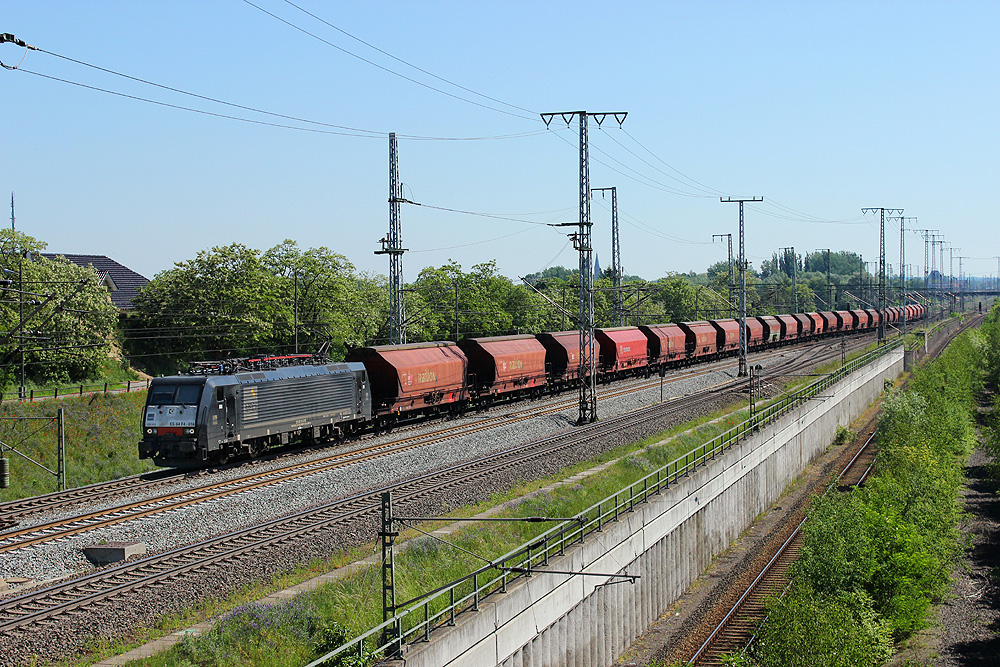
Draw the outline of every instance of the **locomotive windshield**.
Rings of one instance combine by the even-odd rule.
[[[202,385],[182,384],[177,385],[171,384],[157,384],[150,388],[148,399],[148,405],[197,405],[201,394]]]

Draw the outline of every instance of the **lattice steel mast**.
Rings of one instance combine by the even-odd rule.
[[[739,203],[739,238],[738,247],[739,253],[738,264],[740,293],[738,314],[739,324],[739,365],[738,376],[748,376],[747,363],[746,316],[746,274],[747,266],[744,249],[744,202],[758,202],[763,201],[763,197],[757,197],[738,199],[734,199],[730,197],[720,197],[720,202],[727,203]]]
[[[396,133],[389,133],[389,226],[388,235],[380,240],[381,250],[374,251],[376,255],[385,254],[389,255],[389,330],[389,343],[395,345],[406,343],[405,326],[405,306],[403,296],[403,279],[402,256],[407,249],[401,247],[401,231],[400,204],[407,201],[402,196],[398,170],[398,159]]]
[[[728,297],[730,317],[735,317],[734,293],[735,289],[734,281],[733,260],[732,233],[724,234],[713,234],[713,243],[716,238],[726,238],[728,242]]]
[[[597,418],[596,377],[596,357],[594,341],[594,316],[591,231],[589,169],[588,118],[593,116],[599,127],[608,116],[612,116],[620,125],[624,122],[627,112],[607,112],[597,113],[581,111],[540,114],[547,127],[557,115],[569,126],[576,116],[579,122],[579,190],[580,212],[577,232],[571,236],[579,253],[579,332],[580,352],[579,375],[579,424],[594,422]]]
[[[887,209],[883,207],[875,208],[861,208],[863,214],[869,213],[880,212],[880,244],[879,267],[877,302],[877,307],[879,314],[878,341],[884,341],[886,336],[885,325],[886,293],[885,221],[886,213],[888,211],[890,215],[901,215],[904,209]]]
[[[904,338],[907,332],[907,323],[906,310],[907,302],[906,279],[905,246],[905,224],[907,220],[917,221],[916,217],[909,217],[899,216],[900,226],[900,270],[901,292],[900,305],[902,309],[901,315],[902,319],[902,331]]]
[[[621,289],[622,272],[620,252],[617,206],[616,187],[607,187],[605,188],[591,188],[591,192],[601,192],[603,197],[605,191],[611,191],[612,207],[612,262],[611,266],[612,278],[612,322],[615,327],[624,326],[624,316],[623,299]]]

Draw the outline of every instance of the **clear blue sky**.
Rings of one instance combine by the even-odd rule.
[[[15,192],[18,229],[47,242],[54,252],[107,254],[149,277],[212,246],[240,242],[263,250],[291,237],[305,247],[324,245],[347,256],[359,269],[387,273],[386,258],[372,254],[388,225],[388,132],[427,137],[527,136],[479,141],[400,140],[400,170],[406,197],[424,204],[545,223],[577,219],[577,134],[557,121],[547,133],[537,113],[574,110],[629,112],[622,131],[612,123],[591,131],[591,186],[618,188],[624,270],[653,280],[669,271],[699,271],[726,256],[711,234],[737,232],[737,207],[719,202],[719,194],[766,198],[746,210],[747,254],[755,266],[778,247],[851,249],[874,261],[878,255],[878,226],[861,218],[860,207],[898,207],[960,248],[969,274],[996,274],[999,249],[994,197],[1000,177],[998,95],[1000,2],[325,2],[296,0],[301,7],[349,34],[448,81],[434,78],[350,38],[282,0],[253,0],[254,4],[347,51],[422,83],[510,113],[506,114],[453,98],[378,68],[281,22],[242,0],[181,2],[7,0],[0,18],[0,29],[54,54],[223,101],[319,122],[374,131],[366,137],[298,131],[213,117],[114,96],[18,71],[0,70],[3,110],[0,194]],[[466,267],[492,259],[511,277],[577,261],[563,229],[407,205],[402,209],[405,278],[452,258]],[[157,101],[260,121],[332,130],[215,104],[124,79],[34,50],[20,64],[24,70]],[[595,244],[602,267],[610,264],[610,210],[598,196],[593,208]],[[887,225],[887,261],[898,268],[899,227]],[[908,233],[908,264],[923,265],[923,241]],[[0,61],[16,66],[25,49],[4,43]]]

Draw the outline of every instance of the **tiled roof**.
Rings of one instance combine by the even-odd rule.
[[[139,289],[149,282],[147,278],[103,255],[95,255],[60,253],[41,253],[47,259],[54,259],[58,256],[63,256],[69,261],[83,267],[90,266],[94,268],[102,282],[108,287],[113,304],[123,310],[133,309],[132,299],[136,297]]]

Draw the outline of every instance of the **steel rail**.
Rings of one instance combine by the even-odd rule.
[[[377,512],[379,493],[393,489],[400,503],[462,484],[469,484],[508,468],[515,462],[523,465],[593,440],[596,436],[647,422],[652,412],[666,414],[696,403],[718,388],[666,403],[654,405],[635,412],[602,421],[590,427],[553,436],[509,450],[488,455],[374,490],[361,493],[314,508],[271,520],[260,525],[103,570],[66,582],[11,598],[0,599],[0,631],[9,631],[27,624],[46,620],[136,589],[241,556],[249,552],[292,539],[299,539],[339,523]]]
[[[528,409],[438,431],[344,452],[249,475],[243,477],[161,495],[146,499],[18,529],[0,532],[0,554],[33,545],[73,536],[130,521],[284,482],[310,475],[319,474],[372,459],[437,443],[487,430],[508,426],[519,421],[559,412],[575,402],[563,402],[540,409]],[[654,382],[605,392],[600,398],[604,400],[645,390],[658,384]],[[709,373],[715,370],[698,370],[669,380],[675,382]],[[814,350],[815,346],[800,348],[805,355]]]
[[[36,514],[53,511],[70,506],[103,500],[127,493],[131,493],[174,483],[180,478],[189,478],[212,473],[223,468],[213,466],[194,470],[159,470],[55,492],[0,503],[0,517],[9,522]],[[658,386],[659,382],[650,382],[603,392],[598,396],[601,400],[625,395]],[[664,382],[669,384],[701,376],[719,370],[716,368],[687,371],[675,370]],[[301,454],[309,448],[297,448],[291,451],[274,451],[270,460]],[[408,431],[422,426],[427,420],[409,422],[395,426],[393,430]],[[510,414],[486,418],[477,424],[488,423],[503,424]],[[576,405],[576,401],[563,401],[551,405],[554,411]],[[253,464],[263,459],[252,459],[229,466],[224,469]],[[530,408],[512,414],[538,414],[537,408]],[[378,446],[382,447],[411,441],[405,438]],[[378,434],[368,433],[360,437],[368,440]],[[453,428],[435,432],[441,434],[452,432]],[[0,541],[8,536],[0,531]],[[433,437],[434,433],[416,437]],[[352,451],[368,451],[367,447]],[[499,403],[496,407],[510,403]],[[717,360],[713,365],[725,360]]]
[[[784,571],[776,573],[775,580],[770,587],[761,588],[760,584],[772,573],[776,564],[781,563],[787,567],[797,556],[800,543],[802,526],[806,523],[808,517],[803,517],[746,589],[687,662],[690,665],[705,665],[720,664],[717,657],[724,652],[737,648],[744,649],[755,635],[753,631],[748,632],[745,627],[735,632],[724,645],[720,645],[720,640],[736,621],[747,605],[754,604],[756,608],[762,610],[765,596],[776,593],[776,583],[782,583]],[[828,494],[853,469],[860,458],[869,448],[877,433],[877,429],[873,429],[865,441],[854,454],[845,466],[827,486],[823,495]],[[757,628],[764,618],[741,619],[745,625],[750,624]],[[855,486],[861,484],[872,467],[870,463],[862,473]]]

